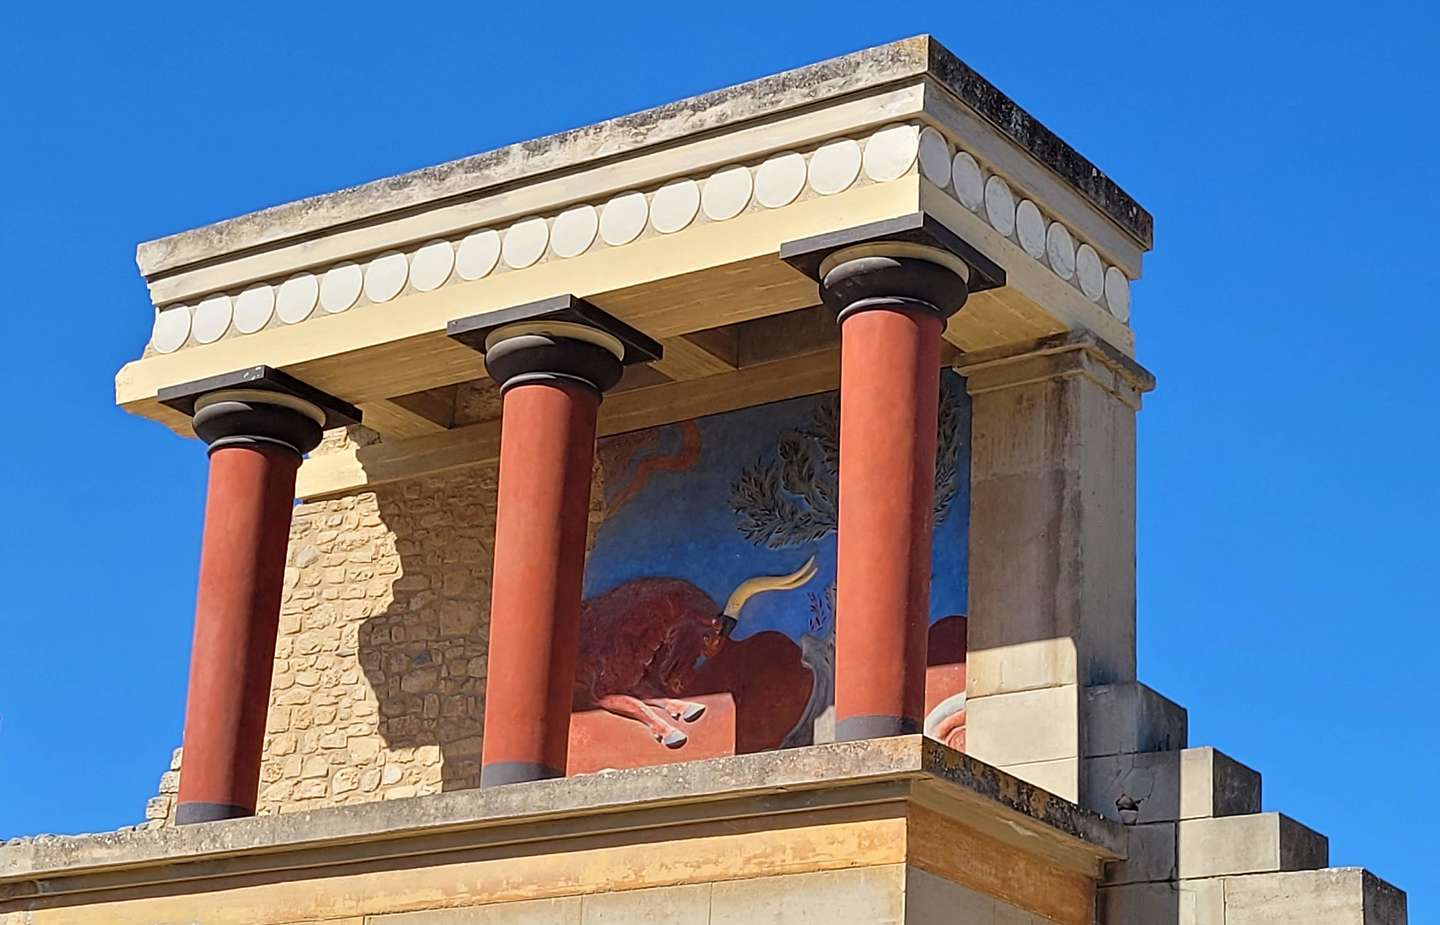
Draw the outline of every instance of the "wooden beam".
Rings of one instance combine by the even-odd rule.
[[[450,386],[371,402],[361,405],[365,425],[387,437],[398,439],[423,436],[448,430],[452,426],[455,403],[456,386]]]
[[[609,395],[601,407],[599,434],[604,436],[652,427],[783,399],[828,391],[839,387],[839,352],[828,348],[703,379],[644,386]],[[311,456],[300,468],[296,495],[304,499],[315,499],[371,489],[387,483],[456,468],[494,462],[498,457],[500,421],[486,421],[431,435],[382,443]]]
[[[674,380],[688,380],[732,372],[738,368],[738,331],[734,325],[668,338],[662,341],[664,356],[650,365]]]

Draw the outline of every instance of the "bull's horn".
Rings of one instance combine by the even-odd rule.
[[[746,580],[739,585],[730,596],[723,611],[724,616],[737,619],[741,610],[751,597],[761,592],[796,589],[809,581],[817,574],[814,555],[795,572],[782,576],[757,576]]]

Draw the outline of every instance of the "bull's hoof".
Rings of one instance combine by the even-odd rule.
[[[668,748],[674,749],[679,748],[688,742],[688,736],[681,731],[672,729],[666,733],[661,740],[661,744]]]
[[[693,722],[699,719],[705,712],[706,708],[703,704],[695,703],[691,703],[684,708],[679,718],[687,722]]]

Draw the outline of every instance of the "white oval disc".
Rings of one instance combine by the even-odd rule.
[[[897,125],[884,128],[872,135],[865,146],[863,162],[866,176],[877,182],[884,182],[896,179],[906,173],[915,162],[918,155],[919,131],[915,125]]]
[[[1016,210],[1016,231],[1019,242],[1024,250],[1032,257],[1039,260],[1044,258],[1046,250],[1046,225],[1045,220],[1038,207],[1030,200],[1026,199],[1021,202]]]
[[[428,292],[437,289],[445,283],[450,277],[455,265],[455,249],[449,241],[439,240],[422,245],[411,257],[410,270],[410,283],[418,292]]]
[[[273,316],[275,303],[275,292],[273,287],[267,284],[260,284],[244,290],[235,300],[234,313],[234,327],[242,334],[254,333],[264,328],[270,321]]]
[[[922,175],[936,185],[943,188],[951,182],[952,165],[949,144],[943,135],[935,128],[927,126],[920,131],[918,156]]]
[[[1105,274],[1104,289],[1106,301],[1111,312],[1120,322],[1128,322],[1130,314],[1130,297],[1129,280],[1122,271],[1115,267],[1109,267]]]
[[[1072,237],[1067,228],[1058,222],[1052,222],[1048,228],[1046,253],[1051,269],[1062,279],[1069,280],[1073,277],[1075,270],[1075,249]]]
[[[403,253],[389,252],[372,259],[365,269],[364,290],[366,295],[372,302],[381,303],[391,300],[401,292],[405,285],[408,274],[408,261]]]
[[[805,158],[800,154],[791,152],[779,155],[764,161],[758,169],[755,178],[755,199],[765,208],[778,208],[788,205],[798,197],[805,186],[807,169]]]
[[[544,254],[549,238],[549,229],[545,219],[536,217],[521,220],[505,231],[502,247],[502,259],[507,267],[514,269],[525,269],[537,262]]]
[[[984,178],[982,170],[971,155],[962,151],[955,154],[952,163],[952,181],[955,193],[959,201],[970,210],[978,211],[984,203]]]
[[[152,345],[157,352],[166,354],[171,353],[183,346],[190,334],[191,326],[191,308],[180,306],[166,309],[157,313],[152,332]]]
[[[305,320],[314,310],[318,297],[318,283],[314,274],[302,273],[288,279],[280,286],[276,298],[276,314],[285,324],[293,324]]]
[[[644,229],[648,218],[649,205],[644,195],[638,192],[631,192],[615,197],[605,204],[601,212],[599,229],[601,238],[607,245],[620,246],[629,243],[637,238]]]
[[[551,233],[551,247],[556,255],[563,258],[569,258],[577,256],[588,250],[595,240],[598,231],[599,219],[598,211],[592,205],[583,205],[563,211],[556,217]]]
[[[811,156],[808,169],[810,188],[822,195],[831,195],[848,189],[858,177],[861,169],[862,155],[859,143],[853,139],[844,138],[829,142],[818,148]]]
[[[199,303],[195,310],[192,322],[192,333],[196,341],[203,344],[211,343],[221,338],[229,328],[233,315],[233,305],[230,296],[221,294],[209,297]]]
[[[693,179],[683,179],[663,186],[655,193],[650,205],[650,220],[652,227],[664,234],[674,233],[688,226],[698,213],[701,198],[699,186]]]
[[[319,300],[321,307],[325,312],[333,314],[344,312],[353,306],[359,298],[364,282],[364,272],[358,264],[348,262],[337,265],[326,271],[320,282]]]
[[[1104,267],[1096,251],[1088,244],[1081,244],[1077,250],[1076,259],[1076,273],[1081,291],[1092,301],[1099,302],[1104,292]]]
[[[753,192],[753,182],[749,169],[743,166],[737,166],[719,171],[706,180],[702,189],[701,203],[704,214],[712,221],[724,221],[739,215],[749,203]]]
[[[1015,226],[1015,202],[1014,197],[1007,183],[1001,177],[992,175],[987,181],[985,187],[985,209],[987,218],[994,228],[1007,238],[1013,233]]]
[[[500,256],[501,244],[498,232],[488,229],[475,232],[463,239],[457,251],[456,262],[456,271],[463,280],[472,281],[485,277],[495,268]]]

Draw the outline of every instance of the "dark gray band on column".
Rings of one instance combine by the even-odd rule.
[[[254,811],[246,807],[228,804],[201,802],[182,802],[176,808],[175,821],[177,825],[184,825],[254,816]]]
[[[874,715],[851,717],[837,721],[835,729],[835,741],[857,741],[895,736],[918,734],[921,730],[921,724],[916,720],[905,717]]]
[[[192,424],[195,434],[207,443],[211,452],[226,446],[269,445],[287,449],[302,456],[316,447],[324,434],[320,423],[294,408],[266,402],[263,393],[253,389],[255,400],[223,400],[206,405],[194,413]],[[236,391],[237,396],[246,394]]]
[[[966,280],[953,269],[924,259],[875,255],[867,255],[845,260],[832,268],[821,278],[820,295],[825,305],[836,312],[841,322],[855,313],[878,308],[900,308],[928,311],[944,320],[961,309],[968,296]]]
[[[481,773],[480,788],[486,788],[511,784],[565,777],[564,773],[555,770],[541,763],[514,761],[511,762],[498,762],[482,766]]]
[[[487,371],[503,390],[522,383],[563,380],[584,384],[602,394],[618,383],[623,371],[622,361],[613,353],[593,343],[551,334],[527,333],[504,338],[503,330],[499,336],[503,338],[486,349],[485,358]]]

